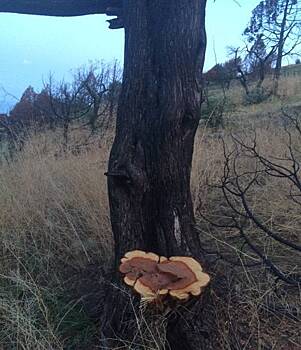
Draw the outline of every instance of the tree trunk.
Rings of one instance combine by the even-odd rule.
[[[68,142],[69,126],[69,122],[71,122],[67,119],[64,119],[63,124],[63,152],[66,153],[68,149]]]
[[[108,180],[111,220],[115,242],[115,272],[121,257],[129,250],[140,249],[167,256],[176,255],[190,255],[200,258],[200,247],[197,233],[194,228],[194,216],[190,190],[190,179],[194,137],[199,123],[201,99],[201,79],[206,45],[205,24],[205,12],[206,0],[175,0],[171,1],[153,0],[126,0],[125,5],[125,55],[123,83],[117,115],[116,135],[109,161]],[[129,336],[130,326],[125,332],[125,319],[132,317],[129,310],[125,311],[125,302],[121,294],[112,292],[108,298],[105,311],[104,332],[106,336],[114,334]],[[178,329],[178,334],[173,335],[173,349],[191,349],[189,342],[184,346],[183,342],[185,338]]]
[[[194,138],[200,118],[201,90],[200,80],[203,66],[205,50],[205,29],[204,24],[205,0],[175,0],[171,2],[157,0],[147,1],[128,0],[126,4],[125,33],[125,53],[124,80],[118,109],[116,135],[109,162],[109,193],[112,225],[114,234],[117,260],[128,250],[137,248],[167,255],[190,253],[196,256],[199,252],[196,236],[193,229],[194,220],[190,189],[190,177]]]
[[[290,0],[286,0],[283,16],[282,23],[281,21],[281,26],[279,36],[278,46],[276,64],[274,72],[274,78],[273,95],[277,95],[278,93],[279,81],[281,74],[282,62],[283,56],[283,52],[285,41],[285,37],[284,35],[287,22],[288,10]]]

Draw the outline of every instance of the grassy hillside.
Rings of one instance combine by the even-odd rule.
[[[301,64],[293,64],[285,66],[282,69],[282,75],[285,77],[296,77],[301,76]]]
[[[96,141],[89,149],[78,155],[70,153],[58,157],[57,132],[33,136],[13,162],[0,165],[0,232],[1,236],[0,265],[0,348],[4,350],[13,349],[34,350],[65,349],[92,350],[98,348],[99,327],[98,320],[103,298],[100,286],[112,257],[112,241],[107,200],[105,171],[113,134],[111,130],[106,137]],[[274,279],[255,256],[250,256],[257,264],[250,267],[245,263],[244,254],[252,254],[234,240],[235,232],[228,228],[215,230],[202,216],[221,219],[225,214],[225,204],[220,190],[212,185],[218,184],[223,174],[225,161],[222,139],[228,149],[234,146],[231,132],[248,137],[255,131],[261,152],[271,157],[284,156],[287,143],[287,134],[281,123],[281,108],[285,107],[301,116],[301,79],[296,77],[283,80],[281,86],[281,99],[272,98],[258,105],[244,105],[241,88],[235,87],[227,92],[228,107],[224,114],[225,129],[211,130],[206,123],[201,126],[196,137],[191,186],[200,236],[204,247],[240,261],[236,268],[220,259],[213,260],[211,273],[214,281],[220,278],[220,289],[212,289],[213,304],[210,310],[215,316],[216,324],[212,331],[216,338],[215,349],[252,350],[256,349],[295,350],[300,348],[301,342],[298,326],[300,290]],[[300,207],[295,206],[288,200],[289,186],[279,178],[269,178],[250,194],[252,208],[270,228],[276,229],[282,236],[295,241],[300,241],[301,225]],[[248,232],[254,241],[283,268],[298,272],[298,258],[290,250],[281,247],[265,236],[255,227],[248,227]],[[252,168],[252,163],[241,158],[241,167]],[[295,147],[301,147],[301,140],[294,134]]]
[[[225,124],[232,126],[239,126],[240,121],[245,122],[253,121],[258,119],[260,123],[272,116],[277,116],[283,107],[291,109],[301,108],[301,76],[292,76],[294,77],[283,78],[279,85],[278,97],[271,96],[260,103],[248,103],[246,96],[238,82],[233,82],[229,90],[225,89],[225,98],[226,96],[224,118]],[[214,88],[210,88],[208,93],[210,102],[213,101],[213,108],[223,103],[224,96],[220,87],[216,85]],[[272,87],[272,81],[268,79],[263,83],[263,88],[268,91],[270,91]],[[252,91],[254,87],[251,85],[250,90]]]

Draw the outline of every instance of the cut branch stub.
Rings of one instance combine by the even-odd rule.
[[[120,29],[124,27],[124,23],[122,18],[119,17],[109,20],[106,21],[109,23],[109,29]]]
[[[177,299],[184,300],[188,299],[190,295],[197,296],[201,294],[203,288],[210,282],[210,276],[203,272],[200,264],[194,259],[190,257],[171,257],[168,259],[165,257],[160,257],[153,253],[148,253],[138,250],[130,252],[126,253],[124,258],[121,259],[120,271],[124,276],[124,282],[130,286],[144,298],[150,301],[154,301],[168,295]]]

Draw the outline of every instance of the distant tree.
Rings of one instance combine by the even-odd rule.
[[[227,101],[226,90],[230,89],[231,82],[237,78],[237,74],[236,63],[234,59],[231,59],[221,64],[217,64],[204,74],[203,75],[204,83],[205,81],[203,92],[204,104],[202,110],[202,117],[206,122],[207,126],[214,128],[220,127],[224,126],[223,118]],[[220,87],[222,91],[222,96],[217,98],[210,93],[210,85],[216,85]]]
[[[76,71],[71,82],[55,82],[51,76],[48,82],[39,96],[37,106],[46,113],[46,119],[53,127],[61,126],[63,130],[63,149],[66,150],[69,144],[69,135],[71,130],[76,129],[81,129],[90,130],[90,133],[77,145],[72,144],[72,148],[78,148],[88,144],[90,137],[99,132],[108,128],[110,121],[114,119],[114,114],[117,108],[117,102],[120,90],[121,80],[121,70],[116,61],[112,64],[106,64],[102,61],[100,64],[96,63],[86,67],[82,67]]]
[[[44,89],[49,97],[49,104],[53,115],[56,119],[58,125],[62,126],[63,130],[63,150],[66,151],[69,143],[69,134],[71,125],[74,121],[78,121],[86,116],[90,110],[91,106],[91,100],[86,96],[84,82],[76,80],[74,82],[70,83],[63,81],[56,83],[50,75],[49,80]]]
[[[262,0],[254,9],[249,24],[245,30],[244,33],[249,43],[256,43],[259,39],[263,41],[268,51],[275,51],[276,55],[276,60],[274,72],[274,94],[277,94],[279,76],[280,78],[283,57],[293,55],[296,48],[301,44],[301,15],[300,2],[297,0]]]
[[[229,89],[231,82],[237,78],[237,74],[236,63],[235,59],[231,58],[223,64],[223,66],[224,74],[227,86],[228,90]]]
[[[274,49],[267,50],[264,42],[260,36],[256,40],[256,41],[250,44],[246,43],[244,47],[228,47],[228,54],[232,59],[233,65],[236,69],[236,77],[245,91],[245,102],[248,104],[259,103],[265,100],[271,95],[271,91],[265,87],[263,85],[266,75],[273,72],[272,66],[275,59],[275,53]]]
[[[268,52],[266,46],[266,45],[261,35],[259,35],[255,40],[250,47],[246,44],[246,49],[245,64],[250,75],[253,80],[254,78],[257,82],[257,88],[260,88],[265,80],[266,74],[272,73],[272,66],[276,58],[275,55],[275,47],[270,48]]]
[[[301,64],[301,62],[300,58],[297,58],[295,62],[295,64]]]
[[[108,88],[108,92],[106,97],[109,105],[109,120],[112,121],[117,111],[118,101],[121,90],[122,84],[122,70],[119,66],[117,61],[115,61],[111,68],[111,79]]]
[[[246,95],[249,95],[250,91],[249,82],[249,72],[244,59],[242,59],[243,55],[245,55],[245,49],[241,49],[240,47],[228,47],[228,50],[229,56],[232,56],[233,67],[234,66],[236,70],[236,77],[237,79],[240,83],[244,90]]]
[[[69,142],[70,127],[74,125],[76,129],[85,129],[89,128],[91,132],[76,147],[73,143],[72,148],[81,147],[87,144],[90,137],[101,130],[107,129],[115,118],[117,108],[118,98],[121,87],[121,70],[116,60],[113,64],[92,64],[87,67],[83,67],[76,71],[71,82],[55,82],[51,76],[39,94],[31,86],[27,87],[20,99],[10,112],[9,117],[1,115],[0,126],[0,132],[14,144],[23,144],[26,138],[32,131],[36,132],[49,128],[53,130],[57,127],[62,127],[63,131],[63,149],[67,149]]]
[[[92,64],[88,67],[84,67],[78,70],[75,76],[75,80],[79,85],[82,84],[83,88],[83,93],[86,94],[87,101],[89,101],[91,108],[87,116],[88,119],[87,124],[90,128],[93,135],[98,129],[106,129],[107,125],[114,117],[114,113],[116,110],[117,105],[118,93],[120,91],[121,77],[121,70],[118,65],[117,60],[112,64],[106,64],[102,62],[99,64]]]

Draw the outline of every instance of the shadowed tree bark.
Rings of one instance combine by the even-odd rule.
[[[153,1],[141,0],[128,0],[125,11],[125,56],[123,85],[118,110],[116,135],[110,158],[108,175],[109,179],[109,192],[112,224],[115,237],[117,262],[126,251],[136,248],[144,249],[165,255],[191,253],[196,256],[199,254],[198,240],[193,228],[194,220],[190,189],[190,176],[194,137],[200,119],[201,89],[200,79],[202,71],[206,42],[204,25],[205,1],[195,0]]]
[[[205,0],[181,0],[167,1],[127,0],[125,4],[124,12],[125,36],[125,55],[123,85],[118,108],[116,135],[110,157],[108,174],[109,194],[112,224],[115,241],[116,270],[120,259],[126,251],[137,249],[154,252],[160,255],[192,255],[200,258],[200,248],[197,234],[194,229],[194,217],[190,189],[190,178],[194,139],[200,118],[201,90],[200,78],[202,73],[206,45],[205,24]],[[119,295],[112,299],[113,292],[110,296],[106,311],[107,318],[104,324],[113,326],[114,333],[121,334],[125,331],[125,323],[120,322],[120,314],[125,302]],[[178,329],[173,329],[173,349],[192,349],[186,336]]]
[[[40,15],[51,16],[61,16],[65,17],[72,16],[77,16],[93,14],[102,14],[106,13],[106,9],[113,6],[113,7],[121,3],[122,0],[0,0],[0,12],[6,12],[24,14]]]
[[[201,251],[197,233],[194,228],[194,217],[190,189],[190,178],[194,139],[200,116],[201,94],[201,80],[206,46],[205,19],[206,0],[124,0],[123,5],[123,24],[125,28],[125,51],[123,83],[118,109],[116,135],[109,160],[108,179],[111,220],[115,243],[115,264],[113,269],[116,273],[121,258],[128,250],[137,249],[154,252],[161,255],[191,255],[199,259]],[[37,1],[23,0],[9,1],[0,0],[0,11],[64,16],[85,14],[83,3],[87,4],[86,13],[99,13],[108,12],[107,7],[115,6],[115,1]],[[117,289],[110,287],[103,314],[102,331],[103,335],[108,338],[130,339],[134,336],[131,321],[134,317],[133,310],[128,307],[128,302]],[[168,340],[172,349],[208,349],[207,345],[186,327],[188,323],[179,320],[178,316],[168,325]],[[118,284],[120,279],[115,273],[112,280]]]

